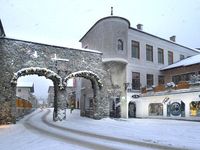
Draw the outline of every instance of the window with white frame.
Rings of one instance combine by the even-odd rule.
[[[158,63],[163,64],[164,64],[164,50],[160,48],[158,48]]]
[[[140,56],[140,46],[138,41],[133,41],[132,39],[131,44],[131,48],[132,58],[138,58],[139,60]]]
[[[147,44],[146,47],[146,60],[149,61],[153,62],[153,46]]]
[[[153,78],[153,74],[147,74],[147,88],[149,88],[153,86],[154,82]]]

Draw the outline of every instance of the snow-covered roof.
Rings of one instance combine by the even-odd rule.
[[[126,64],[129,62],[125,59],[121,58],[102,58],[102,60],[104,63],[112,61],[119,62]]]
[[[200,54],[193,56],[190,57],[175,63],[163,68],[160,69],[162,70],[173,69],[174,68],[188,66],[196,64],[199,64],[200,62]]]
[[[33,83],[31,82],[17,82],[17,87],[33,87]]]
[[[23,88],[30,88],[32,93],[33,91],[34,93],[34,83],[32,82],[17,82],[17,87],[20,88],[18,87]]]

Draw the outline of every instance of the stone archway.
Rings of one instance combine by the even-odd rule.
[[[109,86],[107,73],[105,71],[103,67],[102,60],[102,53],[97,51],[72,48],[58,46],[45,44],[26,41],[12,39],[6,38],[0,38],[0,61],[1,70],[0,75],[0,124],[15,123],[16,119],[15,108],[15,93],[15,86],[17,80],[19,76],[34,74],[48,78],[54,82],[55,82],[57,94],[58,101],[56,101],[59,109],[58,115],[61,114],[60,112],[65,104],[63,100],[65,101],[66,91],[65,85],[63,81],[65,77],[74,72],[77,72],[81,70],[89,70],[96,74],[89,76],[85,74],[81,76],[88,79],[89,79],[94,86],[93,87],[99,90],[94,90],[95,92],[97,103],[96,101],[97,109],[94,115],[96,119],[100,119],[109,115],[109,107],[108,94],[107,87]],[[101,79],[104,85],[103,88],[101,85],[98,79]],[[99,78],[95,78],[97,74]],[[102,91],[99,93],[100,89]],[[12,84],[9,82],[12,81]],[[57,110],[53,110],[56,112]]]
[[[54,85],[54,112],[53,119],[54,121],[58,120],[58,116],[59,102],[58,103],[59,99],[58,96],[59,90],[63,90],[65,87],[63,85],[62,79],[59,75],[52,71],[46,68],[35,67],[31,67],[29,68],[24,68],[20,70],[15,73],[14,74],[13,79],[12,77],[11,84],[12,86],[16,86],[18,78],[24,76],[30,75],[34,75],[43,76],[52,81]]]
[[[98,107],[97,109],[98,105],[98,102],[100,98],[100,93],[103,86],[102,82],[98,76],[94,72],[85,70],[83,71],[79,71],[69,74],[66,78],[65,76],[63,83],[64,81],[65,85],[67,84],[67,80],[71,78],[80,77],[90,80],[91,82],[92,87],[93,91],[93,107],[92,118],[94,118],[99,119],[97,118],[98,114],[97,116],[98,110],[97,111]]]

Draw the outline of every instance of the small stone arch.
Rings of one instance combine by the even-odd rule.
[[[98,107],[98,105],[100,98],[100,92],[103,86],[101,79],[94,73],[95,72],[85,70],[83,71],[78,71],[70,74],[66,77],[65,77],[63,82],[66,86],[67,82],[67,80],[71,78],[77,77],[81,77],[87,79],[91,81],[93,92],[93,110],[92,115],[88,116],[96,119],[97,119],[96,115]]]
[[[92,71],[88,71],[84,70],[85,71],[79,71],[69,74],[64,80],[65,85],[67,81],[67,80],[74,77],[82,77],[90,80],[93,86],[96,84],[97,84],[100,90],[101,90],[101,89],[103,86],[102,82],[98,76],[93,72]]]
[[[47,78],[48,79],[52,80],[52,81],[54,85],[54,107],[53,120],[56,121],[58,120],[58,115],[59,105],[57,104],[59,104],[58,100],[59,102],[58,93],[59,91],[65,89],[65,85],[64,87],[62,80],[63,81],[61,77],[59,75],[52,71],[46,68],[35,67],[31,67],[29,68],[24,68],[16,72],[11,80],[11,84],[14,88],[16,86],[18,78],[22,76],[30,75],[34,75],[35,74],[39,76],[43,76]]]

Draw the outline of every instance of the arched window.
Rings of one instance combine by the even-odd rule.
[[[118,50],[123,50],[123,41],[120,39],[118,39]]]

